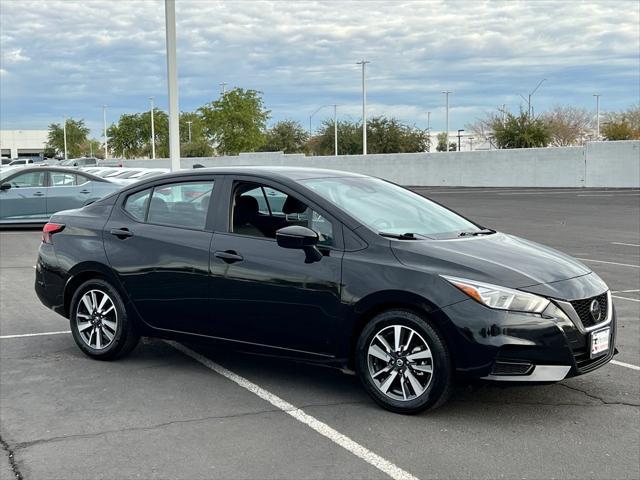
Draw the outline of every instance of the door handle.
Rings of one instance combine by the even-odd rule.
[[[134,236],[132,232],[126,228],[121,228],[119,229],[111,229],[109,233],[121,239]]]
[[[226,251],[215,251],[214,256],[222,260],[226,263],[230,264],[238,261],[242,261],[244,257],[231,250]]]
[[[45,194],[41,192],[35,192],[33,195],[33,196],[40,197],[44,196]]]
[[[89,194],[90,192],[89,190],[85,189],[83,190],[82,190],[78,193],[85,194]]]

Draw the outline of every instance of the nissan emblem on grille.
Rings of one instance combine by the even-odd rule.
[[[601,319],[602,313],[600,304],[597,299],[595,299],[591,302],[590,307],[590,312],[595,322],[597,322]]]

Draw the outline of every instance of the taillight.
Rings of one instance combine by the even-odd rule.
[[[42,241],[43,243],[52,244],[52,235],[59,232],[63,230],[65,226],[64,224],[52,223],[48,223],[43,226]]]

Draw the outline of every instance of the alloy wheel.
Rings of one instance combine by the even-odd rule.
[[[110,296],[104,291],[95,289],[88,291],[83,295],[78,303],[76,314],[76,323],[79,335],[86,344],[93,349],[100,350],[107,348],[114,340],[116,334],[118,321],[116,308],[114,303]]]
[[[395,400],[404,401],[414,400],[426,391],[433,377],[434,369],[432,354],[428,344],[420,334],[412,328],[402,325],[391,325],[380,330],[372,339],[369,345],[367,360],[369,373],[373,382],[381,393]]]

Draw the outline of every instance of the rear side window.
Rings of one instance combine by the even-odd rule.
[[[206,221],[210,198],[213,190],[214,181],[204,182],[184,182],[158,186],[153,189],[146,221],[151,223],[202,230],[205,228]]]
[[[151,193],[151,189],[147,189],[142,191],[135,193],[127,197],[124,206],[124,210],[130,215],[134,218],[139,221],[144,221],[145,219],[146,211]]]
[[[71,186],[76,185],[76,174],[72,173],[63,172],[59,172],[51,171],[50,176],[51,186],[55,187],[62,186]]]
[[[40,172],[31,172],[18,175],[8,181],[14,188],[29,187],[43,187],[45,183],[45,170]]]

